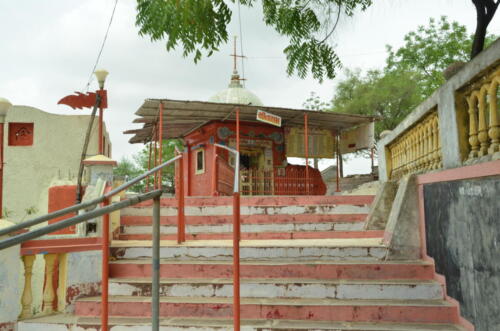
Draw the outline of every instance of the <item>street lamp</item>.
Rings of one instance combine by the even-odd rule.
[[[104,145],[103,138],[103,111],[102,102],[99,107],[99,134],[98,132],[99,138],[99,154],[103,155],[104,154],[104,150],[103,145]],[[107,77],[109,73],[105,70],[103,69],[99,69],[94,72],[99,84],[100,91],[104,93],[104,85],[106,78]]]
[[[0,98],[0,220],[3,215],[3,179],[4,157],[4,125],[6,116],[8,111],[12,106],[12,105],[8,100],[4,98]]]
[[[104,84],[107,76],[108,76],[109,72],[103,69],[98,69],[100,70],[96,70],[94,73],[98,81],[100,89],[102,90],[104,88]]]

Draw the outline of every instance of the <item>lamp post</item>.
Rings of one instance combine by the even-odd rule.
[[[99,107],[99,123],[98,130],[99,142],[98,146],[99,146],[98,150],[99,154],[103,155],[104,153],[103,138],[103,108],[102,103]],[[101,70],[96,70],[94,73],[98,81],[101,93],[104,89],[104,85],[107,75],[109,74],[107,70],[99,69]]]
[[[8,111],[12,105],[8,100],[4,98],[0,98],[0,220],[3,215],[3,179],[4,157],[4,125],[6,116]]]

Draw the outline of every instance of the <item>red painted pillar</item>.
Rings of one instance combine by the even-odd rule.
[[[100,103],[99,108],[99,117],[98,134],[99,138],[98,149],[99,154],[103,155],[104,154],[103,141],[103,110],[102,103]]]
[[[182,157],[176,162],[179,162],[178,167],[179,172],[178,175],[178,182],[179,186],[177,191],[178,207],[178,231],[177,240],[179,244],[185,241],[185,219],[184,208],[185,204],[184,193],[184,178],[183,174],[184,162],[183,163],[184,157]]]
[[[234,331],[240,331],[240,249],[239,244],[241,236],[240,233],[240,197],[239,188],[234,188],[239,192],[235,192],[233,198],[233,286],[234,290],[233,297],[233,325]],[[240,110],[238,107],[236,110],[236,148],[239,158],[240,146]],[[239,171],[234,175],[240,177]]]
[[[306,112],[304,115],[304,138],[305,150],[306,170],[306,194],[309,195],[309,166],[308,162],[309,152],[309,146],[308,141],[309,143],[308,134],[308,117]]]
[[[151,170],[151,166],[152,148],[152,141],[150,141],[149,146],[149,152],[148,167],[148,171]],[[149,192],[150,188],[150,176],[148,175],[146,179],[146,192]]]
[[[336,152],[337,160],[336,179],[336,192],[341,192],[340,185],[340,156],[341,158],[340,151],[340,133],[337,133],[337,148]]]
[[[159,132],[158,136],[159,146],[159,156],[158,165],[159,165],[163,163],[162,151],[163,133],[163,115],[164,107],[163,102],[160,103],[159,114]],[[162,185],[162,170],[161,168],[158,172],[158,189],[161,189]]]
[[[155,123],[154,140],[154,162],[153,167],[156,167],[158,164],[158,123]],[[157,189],[158,187],[158,172],[155,172],[154,175],[154,189]]]
[[[212,178],[211,184],[212,196],[216,196],[217,194],[217,180],[218,182],[217,173],[217,148],[214,144],[213,146],[212,157],[212,165],[211,163],[212,171]]]
[[[187,183],[186,188],[186,194],[187,196],[191,196],[191,149],[190,145],[187,145],[186,159],[187,166],[186,167],[186,179]]]

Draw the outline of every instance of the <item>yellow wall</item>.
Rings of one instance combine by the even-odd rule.
[[[2,217],[15,223],[46,214],[48,209],[48,188],[57,185],[75,185],[84,140],[90,117],[89,115],[60,115],[48,113],[32,107],[24,106],[13,106],[9,111],[6,118],[4,140],[4,153],[5,159],[3,187],[3,207],[10,212]],[[32,146],[8,146],[8,122],[34,123],[34,140]],[[33,301],[35,312],[41,309],[43,279],[45,264],[42,256],[37,256],[33,268]],[[96,116],[87,154],[91,156],[98,153],[98,120]],[[26,216],[25,210],[34,206],[37,211],[34,215]],[[88,114],[90,111],[68,110],[68,113],[81,114]],[[109,136],[104,127],[106,139],[109,143]]]

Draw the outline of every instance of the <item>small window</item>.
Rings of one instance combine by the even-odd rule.
[[[201,174],[205,172],[205,156],[204,149],[200,149],[196,151],[196,163],[195,174]]]
[[[9,127],[8,146],[29,146],[33,145],[34,129],[34,123],[9,123]]]

